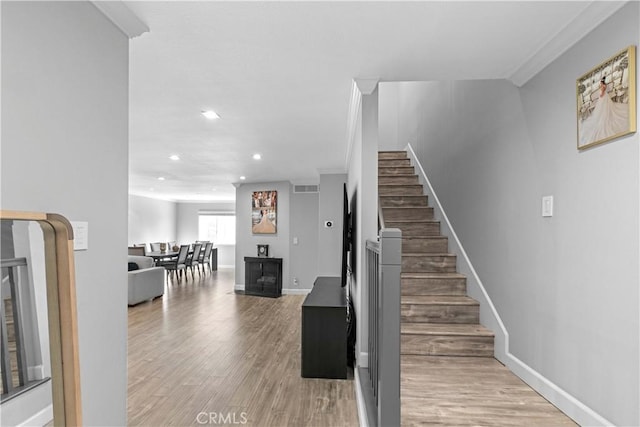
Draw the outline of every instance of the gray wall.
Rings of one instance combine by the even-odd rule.
[[[57,212],[72,220],[87,221],[89,225],[89,250],[75,252],[80,366],[84,424],[89,425],[126,425],[127,290],[126,265],[128,170],[128,39],[89,2],[2,2],[2,135],[1,178],[2,209]]]
[[[283,289],[311,289],[318,274],[318,262],[321,251],[318,244],[318,237],[321,232],[318,228],[319,218],[319,200],[322,196],[318,193],[291,193],[291,245],[290,249],[291,259],[290,268],[291,280],[288,284],[283,282]],[[297,237],[297,245],[293,242]],[[299,280],[295,284],[295,278]]]
[[[387,134],[398,133],[397,147],[411,142],[462,242],[509,332],[511,354],[615,425],[640,425],[639,366],[639,206],[640,202],[638,133],[580,153],[576,148],[575,79],[600,62],[639,39],[639,3],[631,2],[520,89],[505,81],[408,83],[398,86],[399,107],[397,129],[387,130]],[[555,196],[555,217],[541,218],[541,196]]]
[[[235,202],[232,201],[228,202],[217,202],[203,203],[181,202],[177,203],[177,241],[184,244],[191,243],[198,240],[198,231],[199,220],[198,215],[201,210],[220,212],[235,212]],[[216,243],[215,245],[218,249],[218,267],[227,266],[235,267],[235,245],[221,245]]]
[[[176,240],[177,232],[177,205],[175,202],[153,199],[145,197],[133,195],[129,195],[128,226],[128,241],[129,245],[140,243],[144,243],[148,244],[154,242],[167,242]]]
[[[341,276],[342,251],[343,213],[343,187],[347,180],[347,174],[320,174],[319,210],[316,211],[318,216],[318,223],[317,232],[318,240],[317,271],[319,276]],[[327,220],[331,220],[334,224],[332,228],[325,228],[324,223]]]
[[[365,257],[367,240],[375,240],[377,236],[377,163],[378,139],[378,88],[370,95],[361,95],[362,103],[356,122],[352,148],[349,157],[347,184],[347,189],[351,213],[353,217],[353,224],[352,249],[355,253],[355,265],[349,262],[351,273],[349,285],[349,289],[356,314],[356,349],[357,365],[367,368],[368,333],[367,329],[368,319],[367,304],[368,296],[365,284],[366,261]]]
[[[290,213],[291,207],[290,203],[291,183],[280,181],[282,182],[253,183],[241,184],[236,189],[236,257],[235,261],[236,271],[236,284],[241,286],[245,284],[244,265],[244,256],[257,256],[257,244],[269,244],[269,256],[283,259],[283,273],[282,284],[285,289],[291,282],[289,271],[291,260],[289,255],[290,251]],[[273,190],[278,191],[277,222],[277,234],[252,234],[251,223],[252,192],[257,191],[270,191]]]

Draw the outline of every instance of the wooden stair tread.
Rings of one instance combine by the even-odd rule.
[[[402,256],[419,257],[432,257],[436,256],[447,257],[456,256],[455,254],[449,253],[429,253],[419,252],[417,253],[402,253]]]
[[[462,279],[467,277],[463,274],[450,272],[401,272],[401,278],[416,278],[418,279],[422,278],[427,279],[431,278],[438,279],[448,278],[455,279]]]
[[[403,219],[401,220],[385,220],[385,224],[388,223],[439,223],[440,221],[432,219]],[[427,237],[429,236],[424,236]]]
[[[401,334],[422,335],[439,335],[462,336],[477,336],[494,337],[494,333],[490,330],[479,324],[452,324],[430,323],[415,323],[405,322],[401,324]]]
[[[388,209],[399,210],[413,210],[417,209],[424,210],[433,210],[433,208],[428,206],[385,206],[381,208],[384,210]]]
[[[467,296],[441,296],[419,295],[403,295],[401,298],[401,304],[428,305],[479,305],[479,303],[474,299]]]

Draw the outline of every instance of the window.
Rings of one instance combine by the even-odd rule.
[[[199,227],[198,240],[204,240],[213,242],[216,245],[235,245],[235,229],[236,219],[234,214],[226,213],[199,213]]]

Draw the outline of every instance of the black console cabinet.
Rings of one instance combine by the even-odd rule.
[[[345,288],[341,288],[341,279],[337,277],[318,277],[311,292],[306,298],[302,306],[301,349],[301,376],[307,378],[324,378],[347,379],[347,305]]]
[[[251,295],[273,297],[280,297],[282,290],[282,258],[252,257],[245,257],[245,295]]]

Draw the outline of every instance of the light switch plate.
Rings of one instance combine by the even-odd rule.
[[[554,204],[553,196],[543,196],[542,199],[542,216],[545,217],[552,217],[553,215],[553,202]]]
[[[74,251],[83,250],[88,250],[88,222],[74,221],[70,221],[73,229],[74,237],[73,243],[74,247]]]

